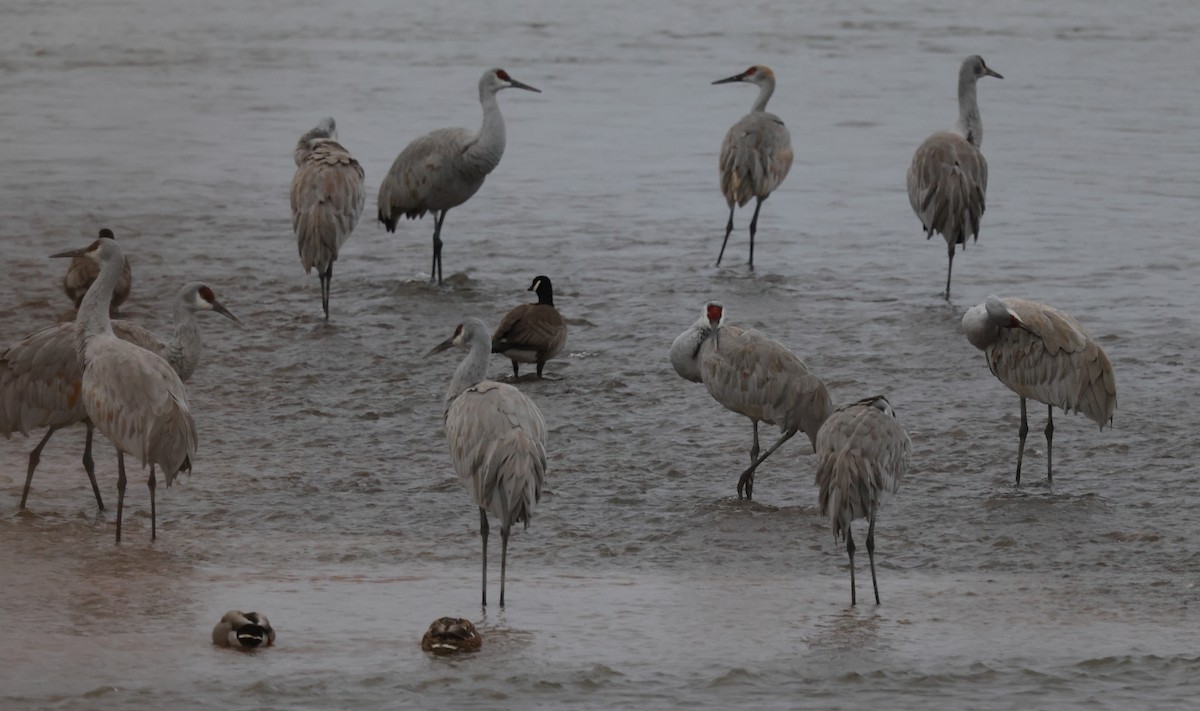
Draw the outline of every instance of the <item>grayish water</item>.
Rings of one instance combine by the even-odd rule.
[[[31,439],[0,442],[0,707],[69,709],[443,707],[1067,708],[1191,707],[1200,690],[1196,629],[1200,520],[1196,480],[1198,307],[1199,6],[1185,0],[1145,3],[1043,2],[749,3],[390,3],[9,0],[0,9],[0,256],[0,342],[13,343],[66,308],[52,252],[85,244],[102,225],[114,228],[134,262],[129,316],[168,334],[166,302],[184,280],[205,279],[246,325],[206,317],[207,352],[188,388],[201,439],[194,475],[159,493],[159,541],[150,543],[147,494],[136,475],[127,498],[126,543],[114,547],[115,459],[101,440],[96,463],[110,510],[98,515],[79,464],[83,429],[59,432],[45,451],[27,512],[16,509]],[[841,402],[884,391],[914,438],[914,469],[878,520],[881,605],[849,609],[847,560],[815,506],[814,459],[796,439],[760,468],[753,504],[733,497],[750,442],[750,424],[671,372],[665,351],[710,297],[724,300],[733,321],[763,329],[801,354]],[[440,426],[442,396],[458,357],[421,358],[467,314],[495,323],[539,273],[550,274],[571,329],[567,355],[547,367],[561,381],[522,383],[550,424],[550,486],[530,529],[512,539],[507,610],[480,613],[478,516],[452,472]],[[1043,408],[1033,408],[1026,486],[1012,488],[1019,406],[958,330],[962,311],[992,292],[1050,302],[1077,316],[1110,353],[1120,389],[1115,428],[1101,432],[1081,417],[1056,417],[1055,488],[1044,485]],[[477,78],[491,65],[545,91],[502,93],[509,151],[481,192],[445,220],[447,288],[428,286],[431,221],[405,222],[393,237],[371,220],[379,180],[406,141],[437,126],[478,126]],[[976,52],[1007,77],[979,85],[992,182],[981,240],[956,260],[954,303],[944,303],[945,243],[924,240],[904,194],[904,169],[920,140],[954,121],[957,63]],[[318,282],[300,269],[286,204],[295,138],[329,113],[368,174],[368,213],[336,264],[330,324],[321,321]],[[745,271],[747,213],[739,215],[726,269],[713,267],[726,215],[715,177],[719,140],[754,100],[751,88],[708,85],[757,61],[773,66],[780,82],[770,108],[789,122],[797,157],[790,177],[762,210],[755,273]],[[277,648],[249,656],[211,647],[208,631],[227,608],[263,610],[280,631]],[[446,613],[477,619],[486,638],[482,653],[459,661],[428,658],[417,645],[425,626]]]

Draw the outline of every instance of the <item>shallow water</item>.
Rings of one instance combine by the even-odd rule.
[[[134,263],[128,316],[168,334],[166,302],[182,282],[203,278],[245,325],[205,316],[206,356],[187,388],[201,438],[195,474],[159,491],[159,540],[151,544],[145,489],[132,477],[123,545],[114,547],[115,460],[101,439],[95,459],[109,510],[98,514],[79,463],[83,429],[58,432],[45,450],[26,512],[17,509],[31,439],[0,443],[0,570],[5,632],[0,647],[0,707],[15,708],[631,707],[1188,708],[1200,692],[1195,630],[1200,559],[1196,453],[1198,254],[1194,241],[1200,130],[1194,83],[1200,8],[1180,0],[1127,9],[1081,2],[869,3],[588,3],[395,3],[67,1],[12,1],[0,9],[0,170],[1,342],[10,343],[52,321],[68,305],[58,285],[64,264],[45,258],[112,227]],[[816,508],[812,455],[794,439],[759,469],[754,503],[736,501],[735,484],[750,445],[750,424],[671,372],[665,350],[709,298],[723,299],[734,322],[762,329],[798,352],[841,402],[886,392],[914,441],[913,471],[878,519],[881,604],[849,608],[847,560]],[[452,471],[440,425],[442,396],[458,357],[421,358],[468,314],[495,323],[539,273],[551,274],[571,331],[566,354],[546,367],[559,380],[522,383],[550,425],[550,485],[530,528],[512,538],[507,610],[479,612],[479,519]],[[1115,362],[1120,398],[1114,427],[1101,432],[1081,416],[1056,417],[1054,489],[1044,484],[1043,408],[1032,407],[1025,485],[1012,487],[1019,405],[958,330],[962,311],[992,292],[1049,302],[1079,317]],[[503,92],[508,152],[483,189],[444,223],[446,288],[428,286],[431,221],[407,222],[392,236],[371,220],[379,180],[405,142],[439,125],[477,126],[476,80],[487,66],[500,66],[545,93]],[[953,121],[957,64],[975,52],[1006,77],[979,84],[991,180],[981,239],[956,259],[953,301],[944,302],[945,243],[924,240],[904,193],[904,171],[917,143]],[[330,323],[321,320],[318,281],[300,269],[287,209],[294,139],[328,113],[367,172],[368,212],[336,263]],[[788,121],[797,157],[788,180],[762,208],[753,274],[745,268],[747,213],[739,212],[723,268],[712,266],[727,219],[714,168],[721,136],[755,98],[749,87],[708,85],[755,62],[771,64],[780,79],[770,109]],[[247,655],[211,647],[208,632],[227,608],[263,610],[280,633],[276,649]],[[428,622],[447,613],[479,620],[486,646],[468,659],[430,659],[417,644]],[[859,599],[870,596],[865,563],[859,562]]]

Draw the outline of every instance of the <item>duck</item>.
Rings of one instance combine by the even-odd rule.
[[[213,644],[220,646],[248,649],[273,646],[277,635],[265,615],[257,612],[244,613],[240,611],[234,610],[225,613],[213,630],[212,635]]]
[[[481,648],[482,638],[471,621],[463,618],[442,617],[433,622],[422,638],[421,647],[425,651],[440,655],[447,655],[465,652],[476,652]]]
[[[507,313],[496,328],[492,340],[492,353],[502,354],[512,361],[514,379],[519,378],[519,363],[536,363],[537,378],[542,378],[545,363],[561,351],[566,341],[567,331],[566,323],[554,305],[552,282],[548,276],[540,275],[533,279],[528,291],[535,291],[539,302],[523,304],[514,308]]]

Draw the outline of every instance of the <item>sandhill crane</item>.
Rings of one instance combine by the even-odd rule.
[[[99,268],[94,261],[82,257],[71,260],[63,279],[63,289],[77,310],[88,289],[99,273]],[[119,306],[126,301],[131,291],[132,279],[130,262],[127,260],[113,293],[109,316],[116,316]],[[114,239],[113,232],[105,227],[99,231],[99,236]]]
[[[356,225],[365,205],[364,169],[337,140],[336,124],[332,117],[327,117],[300,138],[294,150],[294,157],[297,167],[292,183],[290,197],[293,225],[297,238],[301,262],[307,274],[315,267],[320,278],[324,315],[329,318],[329,296],[333,265],[341,247]]]
[[[981,217],[984,212],[988,173],[987,162],[980,150],[983,129],[976,94],[976,81],[985,76],[1004,78],[988,67],[979,55],[965,58],[960,68],[958,88],[959,117],[952,131],[934,133],[916,150],[907,174],[907,187],[910,203],[929,239],[935,231],[941,233],[948,245],[948,265],[945,298],[949,299],[951,270],[957,244],[962,244],[965,251],[968,236],[978,237]]]
[[[781,118],[764,110],[775,88],[775,76],[771,68],[756,64],[740,74],[712,82],[715,84],[746,82],[759,86],[759,93],[749,113],[731,127],[722,144],[719,161],[721,191],[727,202],[729,214],[725,235],[717,262],[719,266],[732,229],[735,206],[744,207],[752,197],[756,199],[756,206],[749,230],[750,239],[749,266],[753,270],[754,241],[761,204],[784,180],[792,165],[793,155],[789,133]]]
[[[219,646],[248,649],[273,646],[276,639],[276,633],[265,615],[255,612],[244,613],[235,610],[227,612],[215,626],[212,633],[212,643]]]
[[[819,428],[834,409],[825,383],[809,371],[805,364],[782,344],[757,331],[724,324],[726,312],[721,302],[710,301],[705,304],[701,318],[673,341],[670,354],[672,365],[681,377],[694,382],[703,382],[713,398],[728,409],[750,418],[753,426],[753,442],[750,452],[751,466],[742,473],[737,486],[739,498],[751,499],[755,469],[779,447],[798,431],[803,431],[814,445]],[[779,426],[782,436],[759,457],[758,425],[760,421]]]
[[[463,652],[476,652],[482,647],[482,638],[471,621],[463,618],[442,617],[433,622],[422,638],[421,646],[423,650],[438,655],[448,655]]]
[[[87,428],[83,462],[99,508],[104,507],[95,476],[91,449],[94,425],[88,417],[80,396],[84,368],[77,349],[76,323],[68,322],[54,325],[31,334],[0,354],[0,433],[7,437],[17,430],[27,435],[30,431],[46,427],[47,432],[29,456],[27,475],[19,507],[25,508],[34,472],[40,460],[40,453],[56,430],[82,422]],[[181,287],[174,300],[175,330],[171,341],[163,342],[146,329],[129,321],[111,321],[113,331],[118,337],[156,353],[169,363],[184,383],[188,380],[199,362],[201,342],[197,312],[212,310],[240,323],[217,299],[212,289],[202,282],[193,282]]]
[[[1026,400],[1031,399],[1048,405],[1048,420],[1045,428],[1048,481],[1052,482],[1052,463],[1053,409],[1056,405],[1066,411],[1081,412],[1101,427],[1111,422],[1117,401],[1113,367],[1107,355],[1075,318],[1051,306],[1018,298],[1000,299],[993,295],[966,312],[962,320],[962,326],[970,343],[985,353],[990,370],[999,380],[1020,397],[1021,413],[1020,439],[1015,483],[1020,484],[1023,453],[1028,429]]]
[[[546,470],[546,425],[538,408],[526,395],[511,385],[485,380],[491,344],[489,331],[481,319],[466,319],[456,329],[453,336],[432,349],[426,357],[455,346],[469,351],[455,372],[446,395],[444,407],[444,425],[452,460],[458,476],[479,508],[483,554],[482,573],[482,605],[487,605],[486,587],[488,522],[488,513],[500,520],[502,547],[500,606],[505,606],[505,579],[507,547],[511,525],[523,522],[526,529],[542,491]]]
[[[820,458],[815,481],[819,489],[819,508],[831,521],[835,541],[845,538],[851,573],[851,606],[856,604],[854,561],[855,546],[850,529],[853,519],[868,518],[869,525],[866,543],[876,603],[880,603],[874,563],[874,531],[877,510],[898,490],[900,480],[906,475],[910,463],[911,443],[906,431],[899,424],[888,400],[882,396],[873,396],[839,408],[824,422],[817,436],[816,448]]]
[[[155,466],[161,467],[168,487],[181,469],[189,469],[196,450],[196,431],[182,382],[170,365],[160,355],[117,337],[113,332],[107,306],[124,264],[123,252],[114,240],[102,237],[87,248],[58,253],[54,257],[86,256],[99,262],[101,272],[81,304],[77,318],[77,345],[84,368],[80,392],[88,418],[118,449],[118,498],[116,542],[120,544],[126,479],[123,453],[131,453],[151,469],[147,482],[151,503],[152,540],[156,539]]]
[[[483,123],[478,133],[462,128],[438,129],[412,141],[397,157],[381,184],[378,199],[378,220],[393,233],[401,216],[411,219],[423,217],[427,211],[434,213],[433,254],[430,280],[442,284],[441,247],[440,231],[448,210],[462,204],[478,191],[485,179],[500,162],[506,143],[505,125],[496,98],[497,92],[511,87],[540,93],[540,90],[511,78],[504,69],[494,68],[486,71],[479,81],[479,97],[483,110]]]
[[[497,327],[492,337],[492,353],[500,353],[512,361],[514,379],[519,377],[519,363],[536,363],[537,376],[541,379],[546,361],[557,355],[565,344],[567,332],[565,321],[554,305],[552,283],[548,276],[541,275],[534,278],[528,290],[536,292],[539,303],[519,305],[508,312]]]

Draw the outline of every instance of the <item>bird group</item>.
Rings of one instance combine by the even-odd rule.
[[[23,508],[42,449],[55,430],[82,421],[88,430],[83,462],[100,508],[104,508],[91,459],[92,429],[97,428],[118,447],[117,542],[120,538],[125,483],[124,454],[131,454],[150,467],[152,540],[156,534],[155,467],[161,469],[169,486],[176,473],[191,469],[198,435],[182,384],[195,367],[200,345],[195,312],[210,309],[237,321],[202,282],[185,285],[178,294],[175,338],[165,344],[132,324],[112,320],[132,281],[126,257],[109,230],[88,247],[52,255],[75,259],[64,285],[79,309],[75,320],[36,332],[0,354],[0,434],[48,428],[31,455],[21,504]],[[824,382],[784,345],[757,331],[727,324],[724,304],[709,300],[697,321],[672,342],[668,359],[680,377],[702,384],[719,404],[752,420],[753,438],[748,464],[737,480],[737,497],[752,499],[757,468],[796,433],[803,431],[817,456],[818,504],[850,557],[852,606],[855,602],[853,519],[868,520],[866,541],[876,601],[874,531],[877,509],[895,492],[910,466],[911,442],[887,397],[876,394],[837,408]],[[537,377],[566,344],[566,323],[555,307],[550,277],[539,274],[529,287],[539,301],[514,308],[492,332],[478,318],[467,318],[427,356],[455,347],[467,352],[451,379],[443,404],[443,423],[453,466],[479,511],[482,546],[482,603],[487,604],[487,543],[491,520],[499,522],[501,539],[500,606],[504,606],[507,547],[513,525],[528,526],[544,488],[548,464],[545,420],[536,404],[518,388],[520,363],[535,364]],[[989,369],[1020,397],[1022,419],[1016,478],[1018,486],[1027,430],[1026,399],[1047,403],[1051,412],[1047,427],[1047,479],[1051,479],[1052,408],[1080,411],[1102,426],[1111,421],[1116,400],[1112,366],[1102,349],[1073,318],[1047,305],[994,296],[968,311],[961,322],[970,342],[985,352]],[[397,157],[378,190],[378,220],[393,232],[401,216],[413,219],[432,211],[434,226],[430,280],[442,283],[441,230],[447,212],[475,194],[503,156],[506,129],[495,96],[506,87],[538,92],[499,68],[486,70],[478,84],[484,119],[480,130],[440,129],[413,140]],[[975,84],[983,76],[1002,78],[975,55],[963,60],[958,81],[959,117],[953,130],[934,134],[918,147],[907,175],[909,200],[927,235],[942,233],[949,247],[946,299],[956,246],[978,236],[987,185],[987,164],[980,152],[982,133]],[[302,265],[319,273],[325,319],[329,319],[329,291],[338,251],[357,224],[365,203],[364,169],[338,141],[335,120],[327,117],[297,141],[290,202]],[[741,82],[760,87],[751,111],[730,129],[720,149],[720,187],[730,211],[717,264],[724,257],[736,208],[757,200],[750,224],[749,268],[753,269],[754,242],[761,203],[783,182],[793,162],[790,137],[783,121],[765,110],[776,84],[772,69],[759,65],[713,84]],[[512,361],[513,383],[486,379],[489,357],[496,352]],[[780,437],[762,452],[758,423],[778,426]]]

